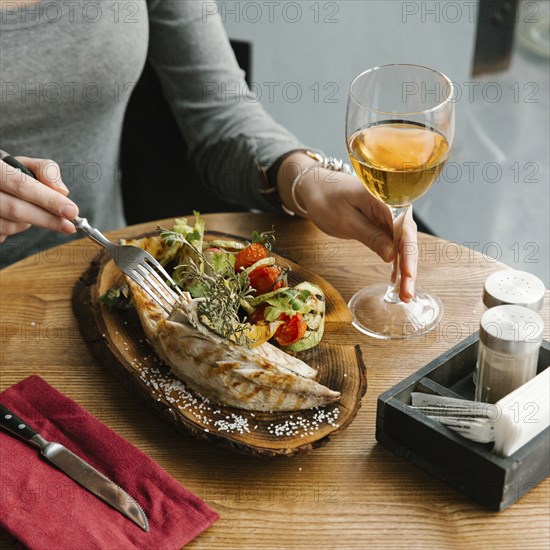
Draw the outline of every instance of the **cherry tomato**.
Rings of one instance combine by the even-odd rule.
[[[238,253],[235,258],[235,272],[239,272],[243,269],[246,269],[255,263],[267,257],[267,250],[263,244],[259,243],[252,243]]]
[[[285,321],[285,324],[278,328],[274,336],[275,341],[281,346],[288,346],[297,342],[303,338],[307,329],[307,325],[300,313],[297,313],[291,317],[288,315],[283,313],[279,318]]]
[[[274,266],[266,266],[264,267],[259,267],[255,269],[249,274],[250,286],[256,290],[256,296],[258,296],[276,290],[284,285],[284,282],[282,278],[279,279],[283,271],[278,267]]]

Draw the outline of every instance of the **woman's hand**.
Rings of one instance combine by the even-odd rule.
[[[308,213],[309,217],[321,230],[338,238],[355,239],[366,245],[387,262],[395,261],[397,257],[393,239],[393,226],[391,213],[388,207],[368,193],[361,183],[356,177],[342,173],[319,169],[312,169],[303,176],[296,190],[295,198]],[[414,287],[417,270],[416,242],[417,236],[416,225],[412,217],[412,209],[409,210],[403,224],[403,229],[399,253],[401,277],[400,298],[407,303],[414,297]],[[294,180],[298,166],[306,167],[312,163],[311,158],[301,153],[297,153],[288,157],[283,164],[280,171],[284,176],[279,178],[279,191],[284,204],[297,214],[300,210],[293,204],[288,181]],[[297,167],[292,170],[287,163],[292,163]]]
[[[36,180],[0,160],[0,243],[4,242],[8,236],[24,231],[34,225],[66,233],[73,233],[77,230],[70,221],[78,215],[78,207],[66,196],[70,193],[61,179],[59,166],[54,162],[50,160],[22,157],[15,157],[35,174]]]

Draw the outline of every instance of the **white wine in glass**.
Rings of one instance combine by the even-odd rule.
[[[413,65],[387,65],[365,71],[352,82],[349,95],[346,126],[346,136],[349,155],[357,175],[370,193],[390,207],[394,224],[394,241],[399,250],[403,218],[413,202],[424,194],[437,179],[449,155],[454,135],[454,115],[453,86],[447,77],[429,68]],[[436,296],[417,287],[414,299],[407,304],[399,299],[400,274],[397,268],[389,285],[376,285],[360,290],[348,303],[354,318],[354,325],[365,334],[382,339],[407,339],[427,332],[435,327],[442,317],[443,306]]]

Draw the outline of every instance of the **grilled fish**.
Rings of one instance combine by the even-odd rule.
[[[214,333],[201,322],[197,309],[200,299],[192,299],[188,293],[180,306],[173,314],[169,315],[135,283],[128,279],[132,297],[145,333],[158,356],[170,366],[172,372],[197,392],[220,403],[238,408],[256,411],[295,411],[333,403],[339,400],[341,394],[315,382],[317,371],[298,359],[267,343],[251,349],[241,346]]]

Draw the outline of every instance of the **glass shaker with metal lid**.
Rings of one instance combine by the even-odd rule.
[[[510,305],[492,307],[483,314],[480,325],[480,338],[478,354],[478,377],[475,397],[477,401],[494,403],[535,376],[537,369],[539,349],[542,342],[543,326],[543,321],[539,314],[532,310],[522,306]]]
[[[542,281],[537,277],[527,272],[508,268],[496,272],[492,274],[485,280],[483,294],[483,302],[487,309],[502,305],[514,305],[526,307],[534,311],[539,311],[542,307],[546,290]],[[478,365],[472,376],[474,384],[477,384]]]

